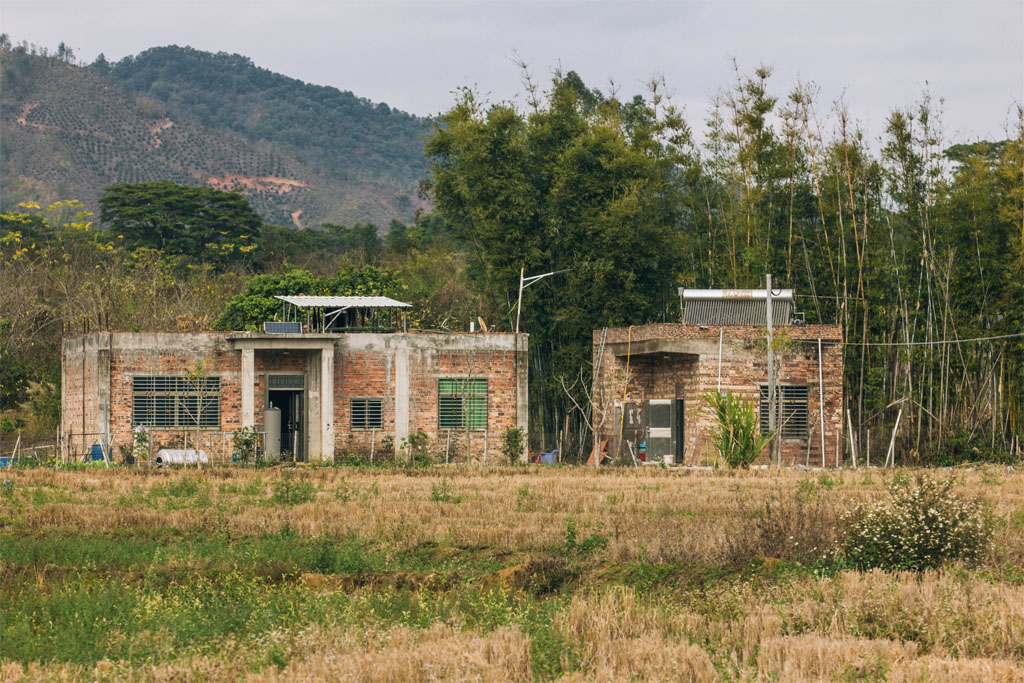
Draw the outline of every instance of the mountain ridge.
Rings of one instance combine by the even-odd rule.
[[[314,85],[257,67],[247,57],[171,46],[151,49],[111,64],[100,58],[90,66],[75,66],[59,59],[30,54],[22,48],[0,51],[0,78],[5,96],[0,107],[0,168],[5,182],[0,207],[7,211],[23,200],[45,203],[59,199],[79,199],[94,212],[104,188],[115,183],[161,180],[242,192],[267,222],[303,227],[325,223],[371,222],[384,227],[392,220],[408,221],[428,204],[418,196],[418,182],[424,176],[423,138],[431,122],[331,87]]]

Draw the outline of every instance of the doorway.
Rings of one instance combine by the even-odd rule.
[[[646,407],[646,458],[648,462],[664,462],[666,455],[671,455],[675,453],[674,435],[674,399],[648,399]]]
[[[281,449],[282,459],[297,462],[305,462],[305,440],[303,410],[303,389],[270,389],[268,393],[268,403],[281,411]]]

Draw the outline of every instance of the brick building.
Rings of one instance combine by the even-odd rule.
[[[653,324],[593,332],[595,445],[619,463],[629,463],[642,452],[646,460],[702,465],[715,463],[717,453],[709,435],[714,420],[701,395],[719,389],[753,400],[759,412],[762,432],[768,429],[768,371],[765,314],[765,290],[686,290],[683,323]],[[781,295],[773,295],[777,360],[777,414],[783,463],[836,466],[842,462],[843,416],[843,377],[842,326],[793,324],[792,293],[784,289]],[[767,462],[767,448],[758,462]]]
[[[247,332],[99,332],[63,340],[62,350],[62,433],[66,455],[81,454],[93,443],[104,444],[115,457],[131,446],[133,428],[143,424],[151,429],[155,444],[194,447],[198,426],[199,446],[215,457],[229,454],[232,433],[247,425],[263,431],[266,408],[280,409],[281,451],[299,460],[330,460],[336,453],[369,451],[373,440],[378,453],[388,437],[396,450],[410,434],[422,431],[432,439],[446,441],[451,436],[453,454],[464,455],[468,436],[471,457],[498,457],[503,430],[516,425],[527,431],[527,335],[356,331],[313,325],[317,333],[262,334]]]

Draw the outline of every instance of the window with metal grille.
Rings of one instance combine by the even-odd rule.
[[[781,425],[781,438],[806,438],[808,434],[808,401],[809,391],[807,385],[777,385],[776,425]],[[769,413],[769,394],[767,385],[760,385],[760,428],[762,433],[768,433]]]
[[[487,428],[487,379],[438,379],[438,421],[440,429],[457,429],[482,430]]]
[[[144,425],[154,428],[168,428],[197,427],[216,430],[220,425],[220,377],[189,378],[185,377],[141,376],[132,378],[133,400],[133,426]]]
[[[351,429],[381,429],[383,425],[383,399],[351,399],[350,404]]]

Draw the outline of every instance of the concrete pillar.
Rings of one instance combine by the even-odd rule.
[[[516,406],[517,426],[523,430],[523,453],[521,457],[524,462],[528,459],[529,412],[528,407],[528,334],[518,334],[515,339],[516,351]]]
[[[409,369],[409,348],[398,348],[395,353],[395,396],[394,403],[395,425],[394,444],[396,456],[403,441],[409,434],[409,425],[410,413],[409,408],[410,392]]]
[[[313,352],[309,352],[307,359],[307,373],[308,385],[305,410],[306,438],[306,461],[323,460],[322,405],[323,385],[321,363]]]
[[[241,374],[240,381],[241,403],[241,427],[255,427],[255,390],[254,349],[244,347],[241,351]]]
[[[320,356],[321,404],[320,417],[321,421],[319,426],[322,433],[321,456],[323,460],[334,460],[335,444],[335,439],[333,419],[334,415],[334,349],[333,344],[328,348],[321,349]]]

